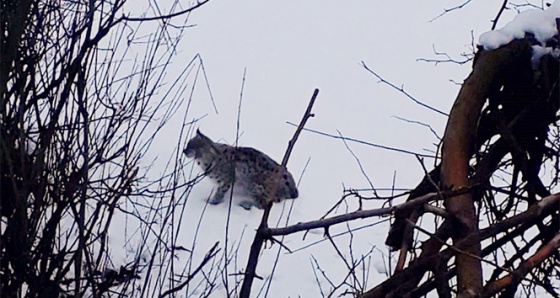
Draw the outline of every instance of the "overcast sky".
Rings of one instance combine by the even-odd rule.
[[[187,118],[193,119],[208,115],[194,126],[213,139],[230,144],[235,142],[238,107],[244,70],[246,74],[241,112],[239,145],[255,147],[280,162],[295,128],[285,122],[299,123],[315,87],[321,90],[313,110],[315,117],[310,119],[306,127],[326,133],[354,138],[373,143],[431,155],[438,139],[427,127],[398,120],[399,117],[428,124],[441,136],[445,127],[446,117],[415,104],[401,93],[382,83],[360,65],[362,60],[372,70],[426,104],[447,113],[456,97],[460,85],[469,73],[471,64],[442,63],[438,64],[423,62],[417,59],[446,59],[435,54],[434,49],[460,61],[465,60],[461,53],[471,54],[480,34],[488,31],[503,1],[475,1],[437,18],[444,11],[465,1],[238,1],[212,0],[189,16],[187,24],[196,26],[186,30],[179,47],[174,69],[178,72],[198,53],[202,57],[218,113],[215,112],[205,84],[198,82]],[[397,188],[412,188],[422,179],[423,171],[415,156],[383,150],[355,143],[347,143],[365,170],[362,174],[357,161],[342,141],[303,131],[287,166],[297,180],[302,178],[290,223],[319,219],[343,195],[343,188],[369,188],[371,183],[377,188],[390,188],[395,175]],[[317,297],[320,293],[310,262],[313,254],[333,280],[340,281],[347,271],[330,244],[323,243],[290,255],[281,255],[281,267],[273,282],[274,297],[298,296]],[[384,224],[357,232],[354,247],[356,255],[360,256],[376,246],[368,272],[370,278],[367,289],[384,279],[382,256],[387,250],[383,243],[389,226]],[[205,215],[205,228],[197,242],[200,249],[195,253],[202,256],[215,241],[224,239],[224,230],[227,207],[223,205],[210,206]],[[232,221],[236,224],[229,237],[235,240],[243,233],[241,251],[246,252],[262,212],[258,210],[247,211],[235,206],[232,211]],[[195,226],[211,187],[203,182],[190,197],[188,216],[183,219],[183,227]],[[170,126],[158,142],[157,154],[170,157],[179,134],[176,126]],[[293,250],[324,238],[319,230],[302,241],[302,233],[291,236],[284,242]],[[266,278],[277,250],[267,249],[257,272]],[[502,15],[498,28],[512,19],[516,12],[509,10]],[[185,247],[194,240],[190,231],[184,227]],[[246,254],[239,255],[238,272],[245,266]],[[339,245],[347,249],[349,239],[341,237]],[[358,223],[354,227],[374,223],[377,219]],[[273,211],[276,220],[281,210],[280,204]],[[434,160],[426,158],[426,167],[431,168]],[[263,281],[256,281],[254,288],[258,290]],[[302,172],[308,159],[309,164],[303,176]],[[183,119],[174,119],[179,125]]]
[[[438,140],[427,128],[397,120],[395,116],[430,124],[439,135],[443,133],[446,117],[417,105],[395,90],[382,83],[360,66],[362,60],[373,70],[426,104],[448,113],[459,88],[455,82],[461,82],[468,74],[471,65],[421,63],[418,58],[439,59],[432,49],[446,53],[458,60],[464,60],[460,53],[472,53],[472,35],[477,42],[479,35],[489,29],[501,2],[477,1],[432,21],[439,13],[463,1],[352,1],[344,4],[339,1],[219,1],[212,1],[191,15],[188,23],[197,26],[186,31],[179,52],[188,60],[198,52],[203,58],[211,88],[219,114],[214,113],[207,91],[199,84],[189,117],[209,114],[197,126],[210,137],[232,144],[235,140],[237,111],[244,69],[246,76],[240,123],[242,135],[239,145],[256,147],[279,161],[294,130],[286,121],[299,122],[314,89],[321,90],[314,109],[315,115],[306,127],[336,135],[338,130],[345,136],[383,145],[429,154]],[[308,202],[317,207],[315,200],[336,200],[341,192],[343,182],[347,187],[361,188],[370,186],[342,141],[303,132],[289,163],[289,168],[298,178],[307,160],[311,161],[301,185],[301,204]],[[390,187],[393,177],[393,172],[397,170],[397,186],[412,187],[421,179],[422,171],[415,157],[350,143],[375,187]]]

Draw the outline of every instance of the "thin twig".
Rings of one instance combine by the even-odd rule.
[[[267,297],[273,280],[280,257],[280,253],[283,247],[282,242],[286,236],[282,235],[281,239],[279,240],[281,245],[278,248],[272,269],[270,273],[269,280],[270,280],[266,288],[265,297]],[[285,221],[285,226],[287,226],[290,220],[290,219],[294,205],[295,200],[290,200],[290,205]],[[310,161],[309,157],[296,184],[297,187],[299,187],[302,179],[306,171]],[[284,209],[287,203],[284,201],[282,213],[277,223],[277,227],[280,223],[280,218],[282,217]],[[289,253],[293,253],[292,251],[288,249]]]
[[[506,8],[506,6],[508,2],[508,0],[504,0],[504,1],[494,20],[492,20],[493,26],[492,24],[491,30],[495,30],[496,27],[499,19],[503,12]]]
[[[216,242],[213,246],[207,253],[202,261],[199,265],[193,272],[193,273],[188,276],[185,281],[176,287],[166,291],[160,295],[160,298],[162,298],[166,296],[181,290],[183,288],[187,285],[188,285],[194,276],[196,276],[198,272],[202,270],[202,269],[208,262],[214,258],[214,256],[221,250],[217,247],[219,243],[220,242]]]
[[[229,293],[228,265],[227,259],[228,257],[228,242],[230,223],[232,206],[233,204],[233,189],[235,182],[235,169],[232,168],[233,173],[231,173],[234,178],[231,182],[231,187],[232,191],[230,192],[228,208],[226,223],[225,244],[224,249],[224,259],[225,263],[224,270],[224,286],[226,290],[226,293]],[[246,79],[246,68],[244,68],[241,87],[239,97],[237,116],[236,127],[236,136],[234,145],[237,149],[240,135],[240,125],[241,117],[242,103],[245,85]]]
[[[438,52],[435,47],[435,45],[432,45],[433,51],[436,56],[443,56],[447,59],[433,59],[419,58],[415,60],[417,61],[421,61],[426,62],[433,63],[436,65],[440,63],[455,63],[461,65],[473,60],[473,55],[465,54],[467,53],[463,53],[460,55],[466,58],[463,60],[458,60],[454,59],[448,54],[444,52]]]
[[[431,158],[436,158],[432,155],[428,155],[397,148],[381,145],[376,144],[356,139],[348,137],[343,137],[323,132],[307,128],[303,128],[304,131],[311,132],[320,135],[330,137],[336,139],[342,139],[348,141],[354,142],[365,145],[378,148],[401,153],[424,157]],[[296,124],[289,122],[286,123],[290,125],[296,126]]]
[[[172,18],[189,13],[209,2],[209,0],[202,0],[204,1],[197,2],[197,4],[187,9],[174,13],[165,15],[150,17],[134,17],[122,16],[117,22],[122,21],[137,21],[141,22],[145,21],[164,20]]]
[[[441,141],[441,138],[437,133],[431,126],[431,125],[418,121],[414,120],[411,120],[397,116],[392,116],[395,118],[402,121],[414,124],[417,124],[422,126],[428,128],[437,139]]]
[[[266,240],[270,240],[270,235],[264,232],[268,229],[268,219],[272,205],[271,201],[265,209],[258,229],[257,230],[254,240],[251,246],[248,260],[245,273],[245,277],[243,281],[239,295],[240,298],[249,298],[254,277],[256,276],[256,268],[258,264],[258,259],[263,245]],[[282,161],[282,166],[286,166],[289,158],[297,140],[306,123],[309,118],[315,116],[311,112],[313,106],[318,94],[319,90],[315,89],[304,115],[292,138],[289,142],[286,152]]]
[[[430,22],[432,22],[448,13],[452,11],[457,10],[462,8],[472,1],[473,0],[468,0],[463,3],[459,5],[448,9],[444,9],[444,11],[437,16],[430,20]]]
[[[375,188],[372,182],[361,163],[360,159],[358,157],[349,146],[342,134],[338,129],[337,132],[340,138],[343,142],[346,148],[354,158],[355,159],[362,174],[368,183],[372,190],[375,197],[377,197],[377,193]]]
[[[381,83],[384,83],[405,95],[407,97],[415,103],[430,110],[435,112],[444,116],[448,116],[448,114],[435,108],[428,105],[418,100],[411,95],[405,91],[403,87],[398,87],[390,82],[382,78],[382,77],[372,70],[366,65],[364,61],[361,61],[362,65],[362,67],[379,79]]]
[[[319,92],[319,89],[315,89],[306,111],[292,138],[289,142],[289,145],[285,153],[284,157],[282,161],[282,165],[285,166],[287,165],[287,162],[290,156],[294,146],[300,134],[309,118],[314,117],[314,114],[311,113],[312,108]]]

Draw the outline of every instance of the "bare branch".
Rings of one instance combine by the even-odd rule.
[[[189,13],[209,2],[211,0],[197,0],[197,3],[187,9],[178,12],[165,15],[150,17],[135,17],[123,16],[122,15],[121,20],[125,21],[140,22],[148,21],[161,20],[166,20]]]
[[[435,59],[419,58],[415,60],[417,61],[421,61],[425,62],[434,63],[436,66],[440,63],[454,63],[460,65],[470,62],[473,58],[473,55],[471,54],[462,53],[461,55],[466,59],[462,60],[458,60],[453,58],[448,54],[444,52],[438,52],[435,47],[435,45],[432,45],[433,51],[436,56],[442,56],[445,58],[443,59]]]
[[[417,124],[424,127],[428,128],[433,135],[439,140],[441,140],[441,138],[437,133],[432,127],[431,125],[418,121],[406,119],[398,116],[392,116],[395,118],[402,121],[410,123]]]
[[[193,278],[198,274],[209,261],[213,259],[220,250],[217,246],[218,246],[219,242],[216,242],[209,251],[208,251],[203,259],[197,268],[180,284],[174,288],[168,290],[162,293],[159,297],[162,298],[166,296],[170,295],[181,290],[187,285],[188,285]]]
[[[369,72],[379,79],[381,83],[384,83],[405,95],[407,97],[415,103],[421,106],[437,113],[444,116],[448,116],[449,115],[445,113],[418,100],[405,91],[403,87],[398,87],[382,78],[382,77],[372,70],[366,65],[364,61],[362,61],[362,67],[363,67]]]
[[[281,165],[286,166],[294,146],[302,130],[304,129],[305,125],[309,118],[314,117],[314,115],[311,111],[315,101],[319,92],[319,89],[315,89],[304,115],[295,132],[292,138],[288,143],[288,147],[285,153]]]
[[[459,5],[451,8],[446,9],[445,8],[443,12],[432,19],[429,21],[432,22],[448,13],[462,8],[471,2],[473,0],[468,0]]]
[[[263,230],[263,233],[270,236],[283,235],[319,228],[324,228],[326,229],[331,226],[353,220],[386,215],[396,212],[398,210],[408,209],[428,202],[437,198],[437,193],[431,193],[409,201],[400,205],[396,205],[391,207],[368,210],[361,210],[332,217],[304,223],[300,223],[290,226],[282,228],[268,228]]]
[[[248,260],[245,272],[245,278],[243,281],[239,295],[242,298],[249,298],[253,280],[256,275],[256,269],[258,262],[258,258],[264,242],[270,238],[267,234],[263,233],[264,230],[268,229],[268,219],[272,205],[272,201],[264,211],[259,228],[257,230],[254,241],[251,246]],[[291,140],[289,141],[287,150],[282,161],[282,166],[286,166],[289,158],[297,140],[306,123],[309,118],[315,116],[311,112],[313,106],[318,94],[319,90],[315,89],[304,115]]]
[[[302,130],[306,131],[336,139],[342,139],[346,141],[356,142],[357,143],[386,150],[407,154],[423,157],[432,158],[436,158],[432,155],[428,155],[414,152],[402,149],[386,146],[372,143],[356,139],[348,137],[343,137],[336,135],[331,134],[311,129],[305,128]],[[294,123],[288,122],[287,123],[293,126],[297,126]]]
[[[516,281],[520,280],[534,268],[544,261],[546,259],[552,256],[553,253],[557,253],[558,249],[560,246],[560,234],[557,233],[552,239],[525,261],[518,266],[518,268],[509,274],[499,279],[489,283],[484,287],[484,291],[481,295],[481,297],[491,297],[505,288],[516,283]]]
[[[500,17],[505,9],[506,9],[507,3],[508,5],[508,0],[504,0],[501,7],[500,8],[495,18],[491,21],[492,23],[492,25],[491,30],[495,30],[496,27]]]

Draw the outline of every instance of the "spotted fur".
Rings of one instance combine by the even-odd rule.
[[[212,204],[218,204],[223,202],[225,195],[232,186],[235,193],[241,194],[250,199],[242,201],[239,205],[248,210],[253,206],[263,209],[269,202],[279,202],[285,199],[294,199],[298,197],[298,191],[293,178],[287,169],[277,163],[267,155],[255,149],[246,147],[235,147],[220,143],[216,143],[197,130],[196,136],[191,139],[183,151],[188,158],[194,158],[198,165],[204,170],[205,174],[218,184],[213,197],[208,202]]]

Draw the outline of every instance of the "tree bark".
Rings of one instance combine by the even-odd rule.
[[[465,81],[451,110],[443,139],[441,177],[443,190],[459,190],[469,187],[469,162],[474,143],[474,138],[482,109],[487,97],[494,88],[500,88],[502,73],[516,63],[524,63],[523,60],[530,61],[531,49],[529,42],[525,40],[517,40],[501,48],[491,51],[481,51],[476,59],[472,72]],[[475,297],[479,295],[482,289],[482,271],[480,259],[481,244],[478,236],[472,237],[461,245],[460,250],[464,253],[458,253],[456,257],[458,292],[458,297]],[[478,235],[478,219],[471,192],[457,196],[446,198],[445,205],[452,219],[453,230],[452,239],[455,244],[471,235]]]

